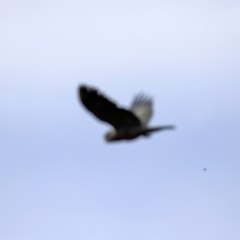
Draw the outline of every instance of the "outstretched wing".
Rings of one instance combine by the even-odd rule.
[[[135,97],[131,107],[131,111],[138,117],[140,121],[143,125],[147,124],[152,115],[152,100],[144,95],[142,94],[140,94]]]
[[[117,105],[109,100],[97,91],[96,89],[88,87],[82,84],[79,88],[79,95],[80,99],[84,106],[98,118],[101,120],[106,122],[112,125],[114,128],[119,129],[126,127],[130,127],[142,125],[139,119],[130,111],[117,107]]]

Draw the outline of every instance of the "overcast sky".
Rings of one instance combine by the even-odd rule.
[[[240,2],[232,0],[174,1],[136,0],[106,1],[44,0],[40,1],[20,0],[0,0],[0,114],[0,240],[240,240],[240,234],[240,87]],[[168,124],[176,125],[176,130],[157,133],[148,138],[140,138],[136,141],[107,144],[102,137],[111,127],[98,121],[79,104],[77,96],[77,87],[83,83],[96,87],[123,107],[128,107],[134,95],[140,92],[148,93],[154,100],[154,114],[150,124],[154,126]]]

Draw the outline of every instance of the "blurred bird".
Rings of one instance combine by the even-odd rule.
[[[106,133],[105,138],[107,142],[122,140],[131,140],[136,138],[142,135],[147,136],[156,131],[166,130],[175,128],[171,125],[166,126],[148,127],[147,124],[152,115],[152,100],[144,95],[140,94],[135,97],[129,110],[123,108],[119,108],[116,104],[108,99],[100,93],[97,89],[84,85],[80,85],[78,91],[79,97],[83,105],[93,114],[99,119],[103,121],[108,123],[113,126],[112,130]]]

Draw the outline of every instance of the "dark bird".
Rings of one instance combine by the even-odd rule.
[[[121,140],[129,140],[134,139],[142,135],[145,136],[149,136],[152,132],[170,129],[174,129],[174,126],[170,125],[166,126],[148,127],[147,124],[152,115],[152,100],[148,97],[142,94],[137,95],[134,99],[130,109],[129,110],[122,108],[118,107],[115,103],[111,101],[101,94],[97,89],[83,85],[80,85],[78,91],[80,100],[85,107],[93,114],[99,119],[103,121],[108,123],[113,126],[112,130],[106,133],[105,138],[106,142]]]

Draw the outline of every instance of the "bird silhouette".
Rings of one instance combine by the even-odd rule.
[[[107,98],[96,89],[85,85],[79,85],[78,92],[79,98],[85,108],[102,121],[106,122],[111,125],[112,125],[113,129],[105,134],[105,140],[108,142],[123,140],[131,140],[139,137],[140,136],[148,136],[154,132],[158,131],[174,129],[175,127],[172,125],[152,127],[148,127],[148,123],[151,117],[153,112],[152,107],[152,99],[143,94],[138,94],[134,99],[130,108],[131,109],[126,109],[118,107],[115,103]]]

